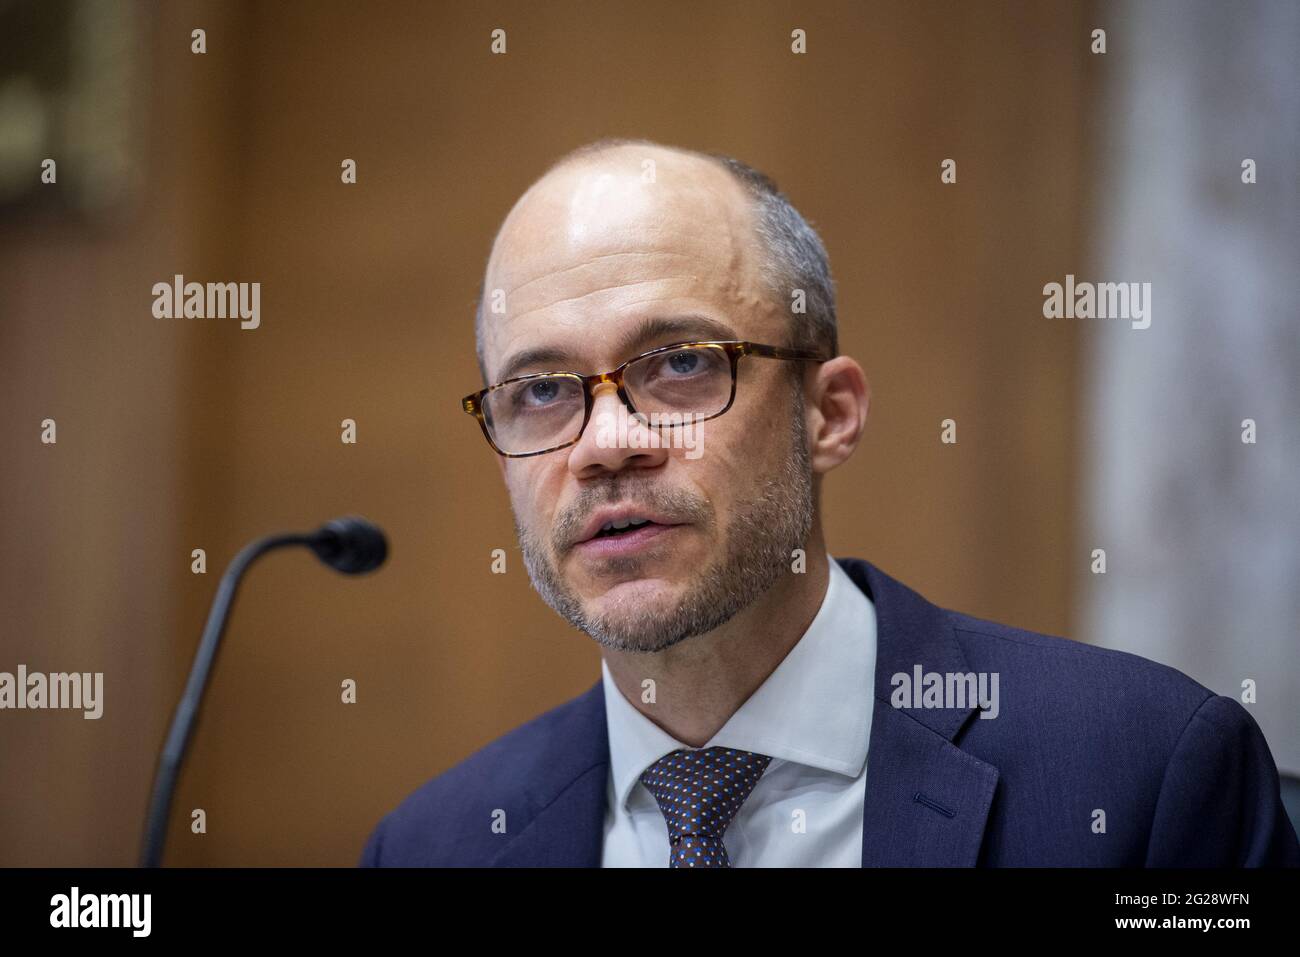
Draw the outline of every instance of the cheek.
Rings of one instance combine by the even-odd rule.
[[[688,457],[685,450],[674,449],[669,467],[674,471],[665,476],[667,485],[689,491],[691,495],[706,502],[712,511],[715,537],[727,526],[730,514],[737,500],[749,495],[755,479],[753,465],[755,453],[752,437],[744,434],[744,430],[721,425],[724,416],[718,420],[704,423],[700,447],[703,453],[694,458]]]
[[[507,463],[506,483],[516,521],[544,537],[549,531],[554,518],[553,512],[560,495],[560,486],[563,481],[563,469],[554,467],[551,463],[525,459]]]
[[[752,473],[757,479],[778,474],[785,458],[789,455],[797,427],[793,417],[797,412],[797,406],[788,382],[776,375],[783,370],[769,368],[764,371],[770,374],[762,383],[751,380],[751,388],[742,401],[738,394],[736,406],[727,415],[736,411],[743,436],[736,453],[744,461],[750,464]]]
[[[704,454],[696,461],[683,463],[696,487],[713,502],[720,525],[725,526],[733,508],[761,497],[768,482],[785,480],[782,466],[789,453],[792,427],[789,421],[790,409],[773,408],[773,404],[734,408],[718,421],[726,421],[735,411],[742,414],[704,435]]]

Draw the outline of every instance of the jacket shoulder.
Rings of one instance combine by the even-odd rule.
[[[1259,866],[1300,864],[1300,847],[1281,801],[1276,767],[1262,731],[1247,708],[1233,697],[1217,694],[1179,670],[1138,655],[1017,628],[955,612],[945,612],[971,671],[1000,673],[999,719],[968,724],[962,746],[999,767],[1003,808],[992,824],[988,863],[1071,861],[1101,866]],[[1093,822],[1099,808],[1107,811],[1104,839],[1078,822]]]
[[[1134,653],[1092,645],[1072,639],[1013,626],[945,609],[956,640],[974,671],[1004,669],[1007,677],[1022,687],[1029,682],[1052,692],[1062,706],[1072,701],[1095,717],[1109,713],[1122,720],[1131,720],[1153,712],[1172,715],[1181,727],[1215,693],[1182,671]]]

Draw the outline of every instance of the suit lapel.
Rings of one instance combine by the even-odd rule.
[[[875,701],[868,759],[864,814],[862,866],[866,867],[895,866],[947,867],[976,865],[998,776],[996,768],[967,754],[902,711],[879,699]]]
[[[542,774],[525,782],[528,805],[540,808],[490,863],[497,867],[599,867],[601,863],[609,756],[602,682],[597,681],[594,686],[573,701],[571,712],[555,723],[544,738],[548,753],[537,764]]]
[[[959,708],[895,708],[891,703],[892,677],[900,672],[912,676],[918,664],[924,672],[965,673],[969,671],[945,612],[868,563],[857,559],[836,559],[859,587],[871,597],[877,614],[877,654],[873,716],[868,753],[863,832],[862,866],[975,866],[998,779],[997,768],[962,751],[951,741],[977,710],[975,706]]]

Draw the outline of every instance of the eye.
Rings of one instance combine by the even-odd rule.
[[[697,348],[686,348],[666,353],[655,358],[647,370],[646,380],[650,382],[657,381],[666,384],[684,384],[704,380],[713,380],[716,375],[726,367],[717,349],[705,347]]]
[[[509,407],[516,414],[549,412],[553,410],[570,412],[575,401],[581,404],[581,387],[567,377],[545,377],[520,382],[512,386],[508,395]]]
[[[536,382],[528,383],[526,387],[521,394],[521,401],[523,405],[536,407],[551,404],[560,394],[560,384],[555,380],[541,380]]]
[[[702,363],[701,357],[696,350],[688,350],[670,354],[667,359],[667,367],[671,372],[681,375],[687,375],[696,371]]]

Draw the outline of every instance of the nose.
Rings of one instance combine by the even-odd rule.
[[[568,463],[570,471],[579,477],[589,477],[602,471],[615,472],[631,467],[652,467],[664,464],[669,453],[657,432],[643,425],[621,400],[614,383],[602,382],[592,386],[594,398],[591,416],[578,442],[571,448]]]

